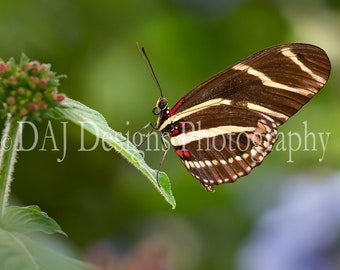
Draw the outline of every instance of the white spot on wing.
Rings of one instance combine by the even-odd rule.
[[[251,150],[251,155],[254,156],[258,153],[253,147]]]
[[[195,168],[195,166],[193,162],[192,161],[188,161],[189,165],[191,168]]]
[[[213,165],[217,166],[219,163],[219,161],[217,160],[213,160],[211,161]]]
[[[199,163],[200,162],[194,161],[193,163],[196,168],[200,168],[201,167]]]
[[[249,154],[247,153],[243,153],[242,156],[245,160],[246,159],[249,157]]]
[[[205,164],[209,167],[213,166],[212,162],[208,160],[203,161],[205,162]]]
[[[222,165],[226,165],[227,163],[227,161],[225,160],[220,160],[220,162]]]

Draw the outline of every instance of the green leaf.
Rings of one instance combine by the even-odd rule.
[[[62,269],[73,270],[80,270],[91,269],[91,266],[74,259],[67,257],[61,253],[51,248],[52,244],[50,241],[48,245],[45,243],[40,243],[36,237],[33,239],[21,233],[7,231],[0,228],[0,269],[17,270],[58,270]]]
[[[27,233],[38,232],[43,232],[49,234],[58,233],[66,235],[61,229],[57,222],[51,218],[44,212],[42,212],[38,206],[29,206],[25,207],[13,206],[9,206],[5,208],[5,213],[2,218],[1,224],[4,229],[8,231],[17,232]]]
[[[62,107],[57,107],[53,109],[53,117],[60,119],[67,119],[81,126],[89,132],[105,141],[109,145],[113,147],[113,148],[130,162],[146,176],[155,187],[163,196],[167,202],[171,205],[174,210],[176,203],[172,194],[170,181],[164,172],[159,172],[158,183],[156,179],[157,175],[157,171],[149,167],[144,160],[144,159],[140,152],[133,143],[132,143],[120,133],[110,128],[105,119],[100,113],[88,107],[77,101],[67,98],[61,103]]]

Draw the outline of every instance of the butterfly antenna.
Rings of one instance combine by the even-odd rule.
[[[137,42],[136,41],[136,46],[138,50],[146,64],[152,77],[158,88],[160,92],[161,97],[163,97],[162,90],[156,76],[150,61],[145,51],[144,47],[140,47],[139,43]]]

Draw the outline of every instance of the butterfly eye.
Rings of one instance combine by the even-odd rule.
[[[160,110],[157,106],[155,106],[152,111],[154,115],[159,115],[161,111]]]

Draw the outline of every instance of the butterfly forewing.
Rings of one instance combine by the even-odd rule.
[[[221,98],[229,100],[234,104],[240,103],[252,107],[252,103],[268,109],[265,113],[272,113],[275,119],[282,123],[295,113],[315,95],[323,86],[327,80],[330,72],[330,63],[326,53],[318,47],[306,44],[288,44],[278,46],[263,50],[218,73],[199,85],[182,98],[183,102],[176,112],[177,113],[184,111],[194,106],[217,98]],[[262,112],[260,107],[256,109]]]
[[[321,49],[315,46],[306,44],[288,44],[270,48],[259,52],[218,73],[199,85],[178,101],[173,108],[162,111],[162,120],[158,129],[164,134],[169,134],[171,143],[182,161],[191,174],[199,180],[208,191],[213,191],[215,185],[236,181],[240,177],[249,173],[253,168],[261,163],[263,159],[271,150],[277,138],[277,127],[298,111],[305,104],[322,88],[328,79],[330,72],[330,63],[326,53]]]

